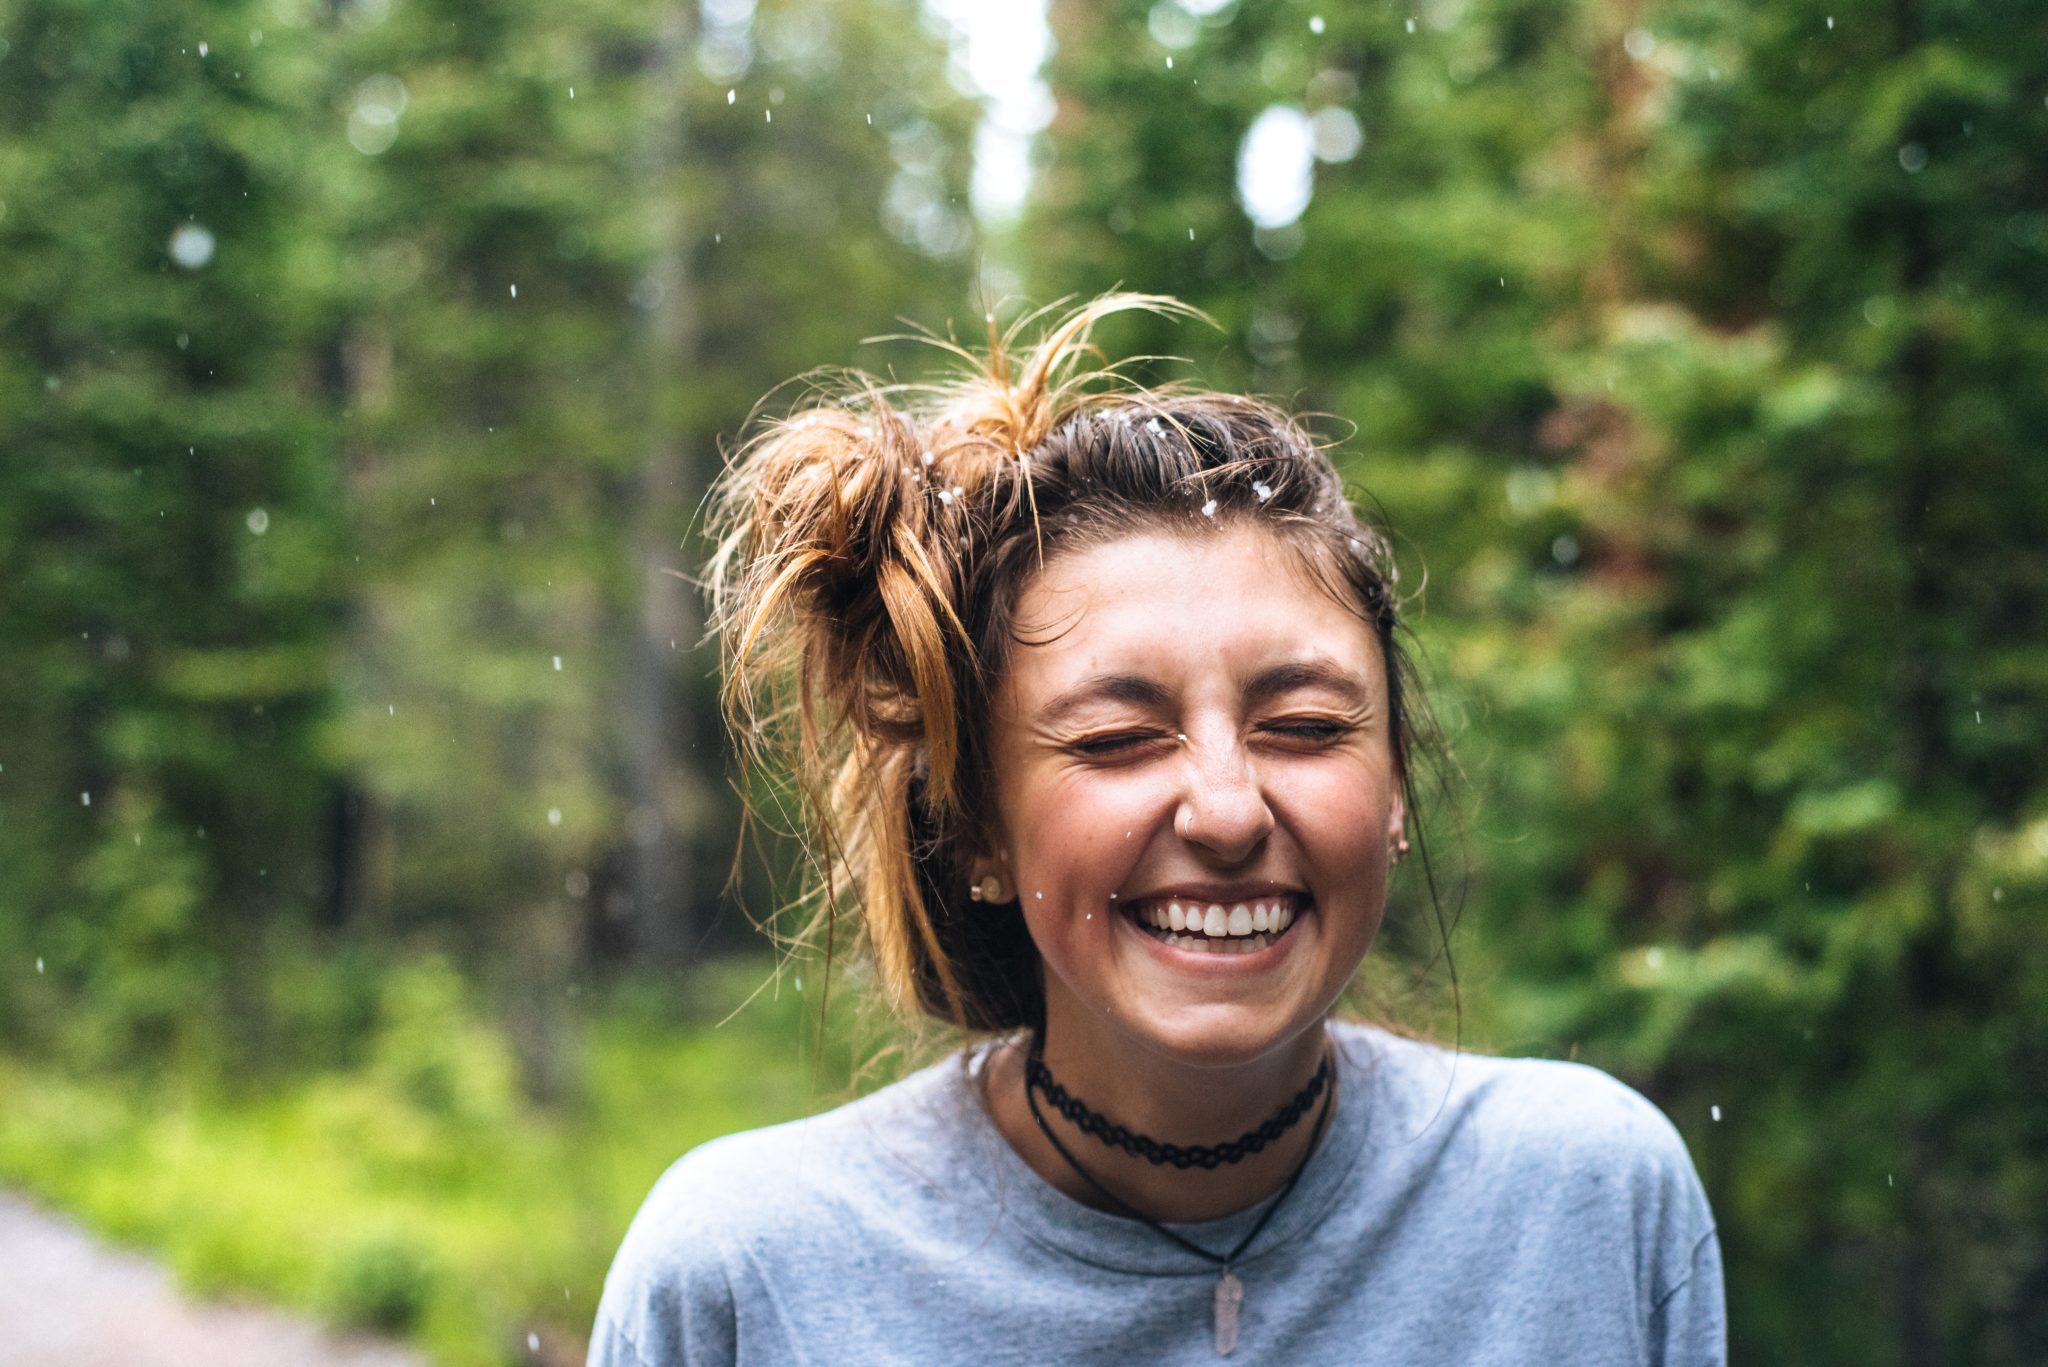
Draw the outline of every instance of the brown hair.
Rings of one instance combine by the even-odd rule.
[[[1011,338],[993,336],[985,357],[944,343],[970,370],[942,385],[885,387],[858,374],[758,432],[734,456],[714,495],[713,624],[724,650],[726,716],[745,763],[796,786],[815,872],[810,899],[829,948],[842,917],[853,915],[895,1007],[980,1031],[1043,1026],[1040,967],[1018,907],[971,904],[966,874],[993,813],[987,715],[1015,637],[1012,614],[1028,577],[1060,552],[1144,531],[1255,519],[1297,549],[1329,590],[1373,625],[1386,665],[1393,751],[1411,815],[1418,694],[1396,633],[1395,573],[1387,540],[1357,515],[1325,450],[1280,409],[1240,396],[1126,384],[1113,366],[1081,372],[1093,324],[1119,309],[1195,314],[1171,298],[1123,294],[1096,299],[1052,325],[1011,379]]]

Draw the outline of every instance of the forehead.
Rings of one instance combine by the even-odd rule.
[[[1018,599],[1015,621],[1017,644],[1011,653],[1003,688],[1014,704],[1029,709],[1086,676],[1112,670],[1147,674],[1170,686],[1190,684],[1200,677],[1244,680],[1274,665],[1315,658],[1356,674],[1367,685],[1377,684],[1381,655],[1372,628],[1352,605],[1338,600],[1305,560],[1303,551],[1274,533],[1240,524],[1188,532],[1145,531],[1057,555],[1027,583]]]

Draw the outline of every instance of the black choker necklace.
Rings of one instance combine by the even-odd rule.
[[[1290,1104],[1255,1131],[1230,1144],[1188,1150],[1159,1143],[1114,1126],[1058,1088],[1039,1057],[1036,1040],[1027,1060],[1025,1093],[1028,1108],[1039,1129],[1070,1168],[1108,1202],[1190,1252],[1219,1267],[1220,1275],[1211,1298],[1216,1353],[1227,1356],[1236,1348],[1244,1287],[1232,1268],[1295,1189],[1315,1152],[1330,1112],[1334,1089],[1328,1089],[1330,1054],[1327,1046],[1316,1076]],[[1302,1158],[1247,1234],[1227,1253],[1218,1254],[1199,1245],[1134,1208],[1103,1185],[1068,1151],[1038,1108],[1036,1092],[1042,1088],[1066,1117],[1097,1137],[1160,1164],[1176,1162],[1173,1157],[1157,1157],[1131,1146],[1142,1143],[1164,1154],[1209,1154],[1213,1160],[1199,1165],[1210,1168],[1257,1151],[1294,1124],[1320,1091],[1324,1097]],[[1074,1115],[1074,1109],[1101,1128],[1113,1131],[1122,1139],[1112,1139]],[[1249,1144],[1248,1148],[1228,1158],[1212,1156]],[[1192,1158],[1176,1166],[1196,1166],[1200,1160]]]
[[[1330,1066],[1327,1052],[1311,1081],[1289,1102],[1259,1126],[1236,1139],[1211,1146],[1183,1146],[1161,1142],[1118,1125],[1067,1092],[1050,1074],[1035,1043],[1025,1062],[1027,1098],[1034,1089],[1043,1092],[1049,1105],[1078,1129],[1105,1144],[1155,1165],[1209,1170],[1235,1164],[1259,1152],[1298,1123],[1327,1084]]]

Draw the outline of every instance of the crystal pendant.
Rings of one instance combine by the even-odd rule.
[[[1244,1295],[1242,1282],[1226,1269],[1215,1287],[1213,1301],[1216,1352],[1223,1357],[1229,1355],[1237,1345],[1240,1309]]]

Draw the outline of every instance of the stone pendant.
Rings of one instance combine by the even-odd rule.
[[[1215,1347],[1219,1356],[1228,1356],[1238,1343],[1239,1315],[1244,1293],[1242,1282],[1226,1268],[1215,1287],[1213,1300],[1214,1312]]]

